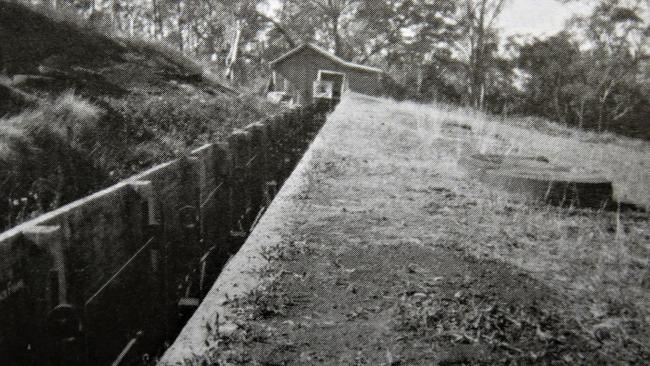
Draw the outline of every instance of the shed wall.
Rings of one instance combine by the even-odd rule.
[[[347,67],[331,60],[310,49],[306,49],[299,53],[274,65],[274,70],[289,81],[295,89],[298,95],[298,102],[302,104],[311,102],[313,82],[317,79],[319,70],[325,70],[345,73],[347,86],[353,91],[365,94],[373,95],[378,93],[380,85],[379,79],[380,75],[374,72],[359,70]]]

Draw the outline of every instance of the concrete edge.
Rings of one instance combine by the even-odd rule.
[[[212,334],[206,325],[214,329],[218,319],[220,334],[228,334],[236,329],[235,317],[228,305],[229,300],[244,296],[262,284],[260,274],[268,267],[269,261],[263,257],[264,249],[283,241],[282,237],[274,228],[284,224],[278,222],[287,210],[295,210],[295,203],[290,199],[305,186],[307,173],[314,158],[314,152],[321,148],[322,142],[321,133],[319,133],[303,156],[290,176],[286,181],[261,219],[237,254],[231,258],[195,313],[184,327],[172,345],[164,354],[158,365],[184,365],[195,357],[199,357],[207,351],[210,346],[205,344]],[[329,123],[329,119],[320,131],[324,130]]]

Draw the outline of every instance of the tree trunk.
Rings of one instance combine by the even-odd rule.
[[[585,105],[586,103],[584,99],[582,100],[581,100],[579,113],[578,118],[579,126],[578,126],[581,130],[584,126],[584,113]]]
[[[154,28],[154,38],[159,39],[163,36],[163,30],[162,17],[160,13],[160,10],[158,0],[152,0]]]
[[[607,101],[611,92],[613,83],[614,82],[610,81],[608,86],[603,93],[603,94],[599,101],[598,116],[598,131],[601,132],[603,131],[603,125],[605,121],[604,118],[606,106]]]
[[[563,122],[567,125],[567,122],[563,116],[562,113],[560,106],[559,99],[559,90],[560,89],[556,88],[553,94],[554,94],[554,98],[553,98],[555,110],[557,118],[557,120]]]
[[[341,41],[339,33],[339,20],[337,15],[334,15],[332,21],[332,29],[334,44],[334,51],[336,56],[340,57],[342,56]]]
[[[135,14],[130,14],[128,18],[128,32],[130,36],[134,36],[135,30]]]
[[[179,49],[182,53],[184,51],[183,30],[183,25],[181,19],[182,13],[181,2],[177,2],[177,21],[178,43]]]
[[[481,96],[484,91],[484,75],[483,68],[484,70],[485,26],[486,0],[482,0],[481,3],[477,28],[476,43],[475,45],[476,49],[474,59],[474,63],[472,79],[472,88],[474,95],[471,96],[476,107],[481,108]]]

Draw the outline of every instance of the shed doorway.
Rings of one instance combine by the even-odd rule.
[[[332,91],[332,99],[336,102],[340,101],[345,83],[345,73],[331,71],[325,70],[319,70],[318,75],[318,80],[320,81],[331,82],[333,86]]]

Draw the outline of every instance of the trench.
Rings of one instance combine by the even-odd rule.
[[[237,253],[319,132],[333,106],[329,103],[319,103],[287,111],[235,131],[224,141],[203,146],[185,157],[163,164],[29,222],[6,234],[2,247],[25,248],[25,261],[12,270],[26,280],[21,289],[13,289],[0,304],[6,315],[0,319],[4,329],[0,336],[0,363],[10,365],[51,365],[55,366],[108,365],[153,365],[175,339],[209,291],[230,257]],[[61,261],[53,264],[52,255]]]
[[[192,258],[196,264],[184,277],[184,285],[175,307],[168,309],[165,320],[160,326],[167,329],[155,331],[165,333],[165,337],[150,342],[136,351],[134,345],[128,344],[112,362],[113,365],[154,364],[156,359],[163,355],[192,316],[220,274],[228,260],[237,253],[257,224],[286,180],[290,176],[301,159],[326,121],[326,114],[332,111],[334,106],[327,104],[314,106],[315,112],[311,115],[303,117],[303,121],[310,120],[292,133],[277,138],[268,146],[263,161],[259,154],[254,153],[254,146],[248,146],[248,156],[240,157],[238,150],[247,148],[242,145],[243,139],[236,133],[230,136],[229,143],[233,151],[229,152],[232,166],[231,176],[210,193],[199,206],[215,199],[219,190],[226,192],[230,202],[227,211],[219,222],[206,222],[200,217],[184,223],[183,241],[201,243],[215,226],[226,226],[228,230],[221,230],[221,235],[216,234],[217,239],[207,250]],[[253,132],[247,143],[255,145],[255,133]],[[266,173],[264,180],[256,173],[263,169]]]

